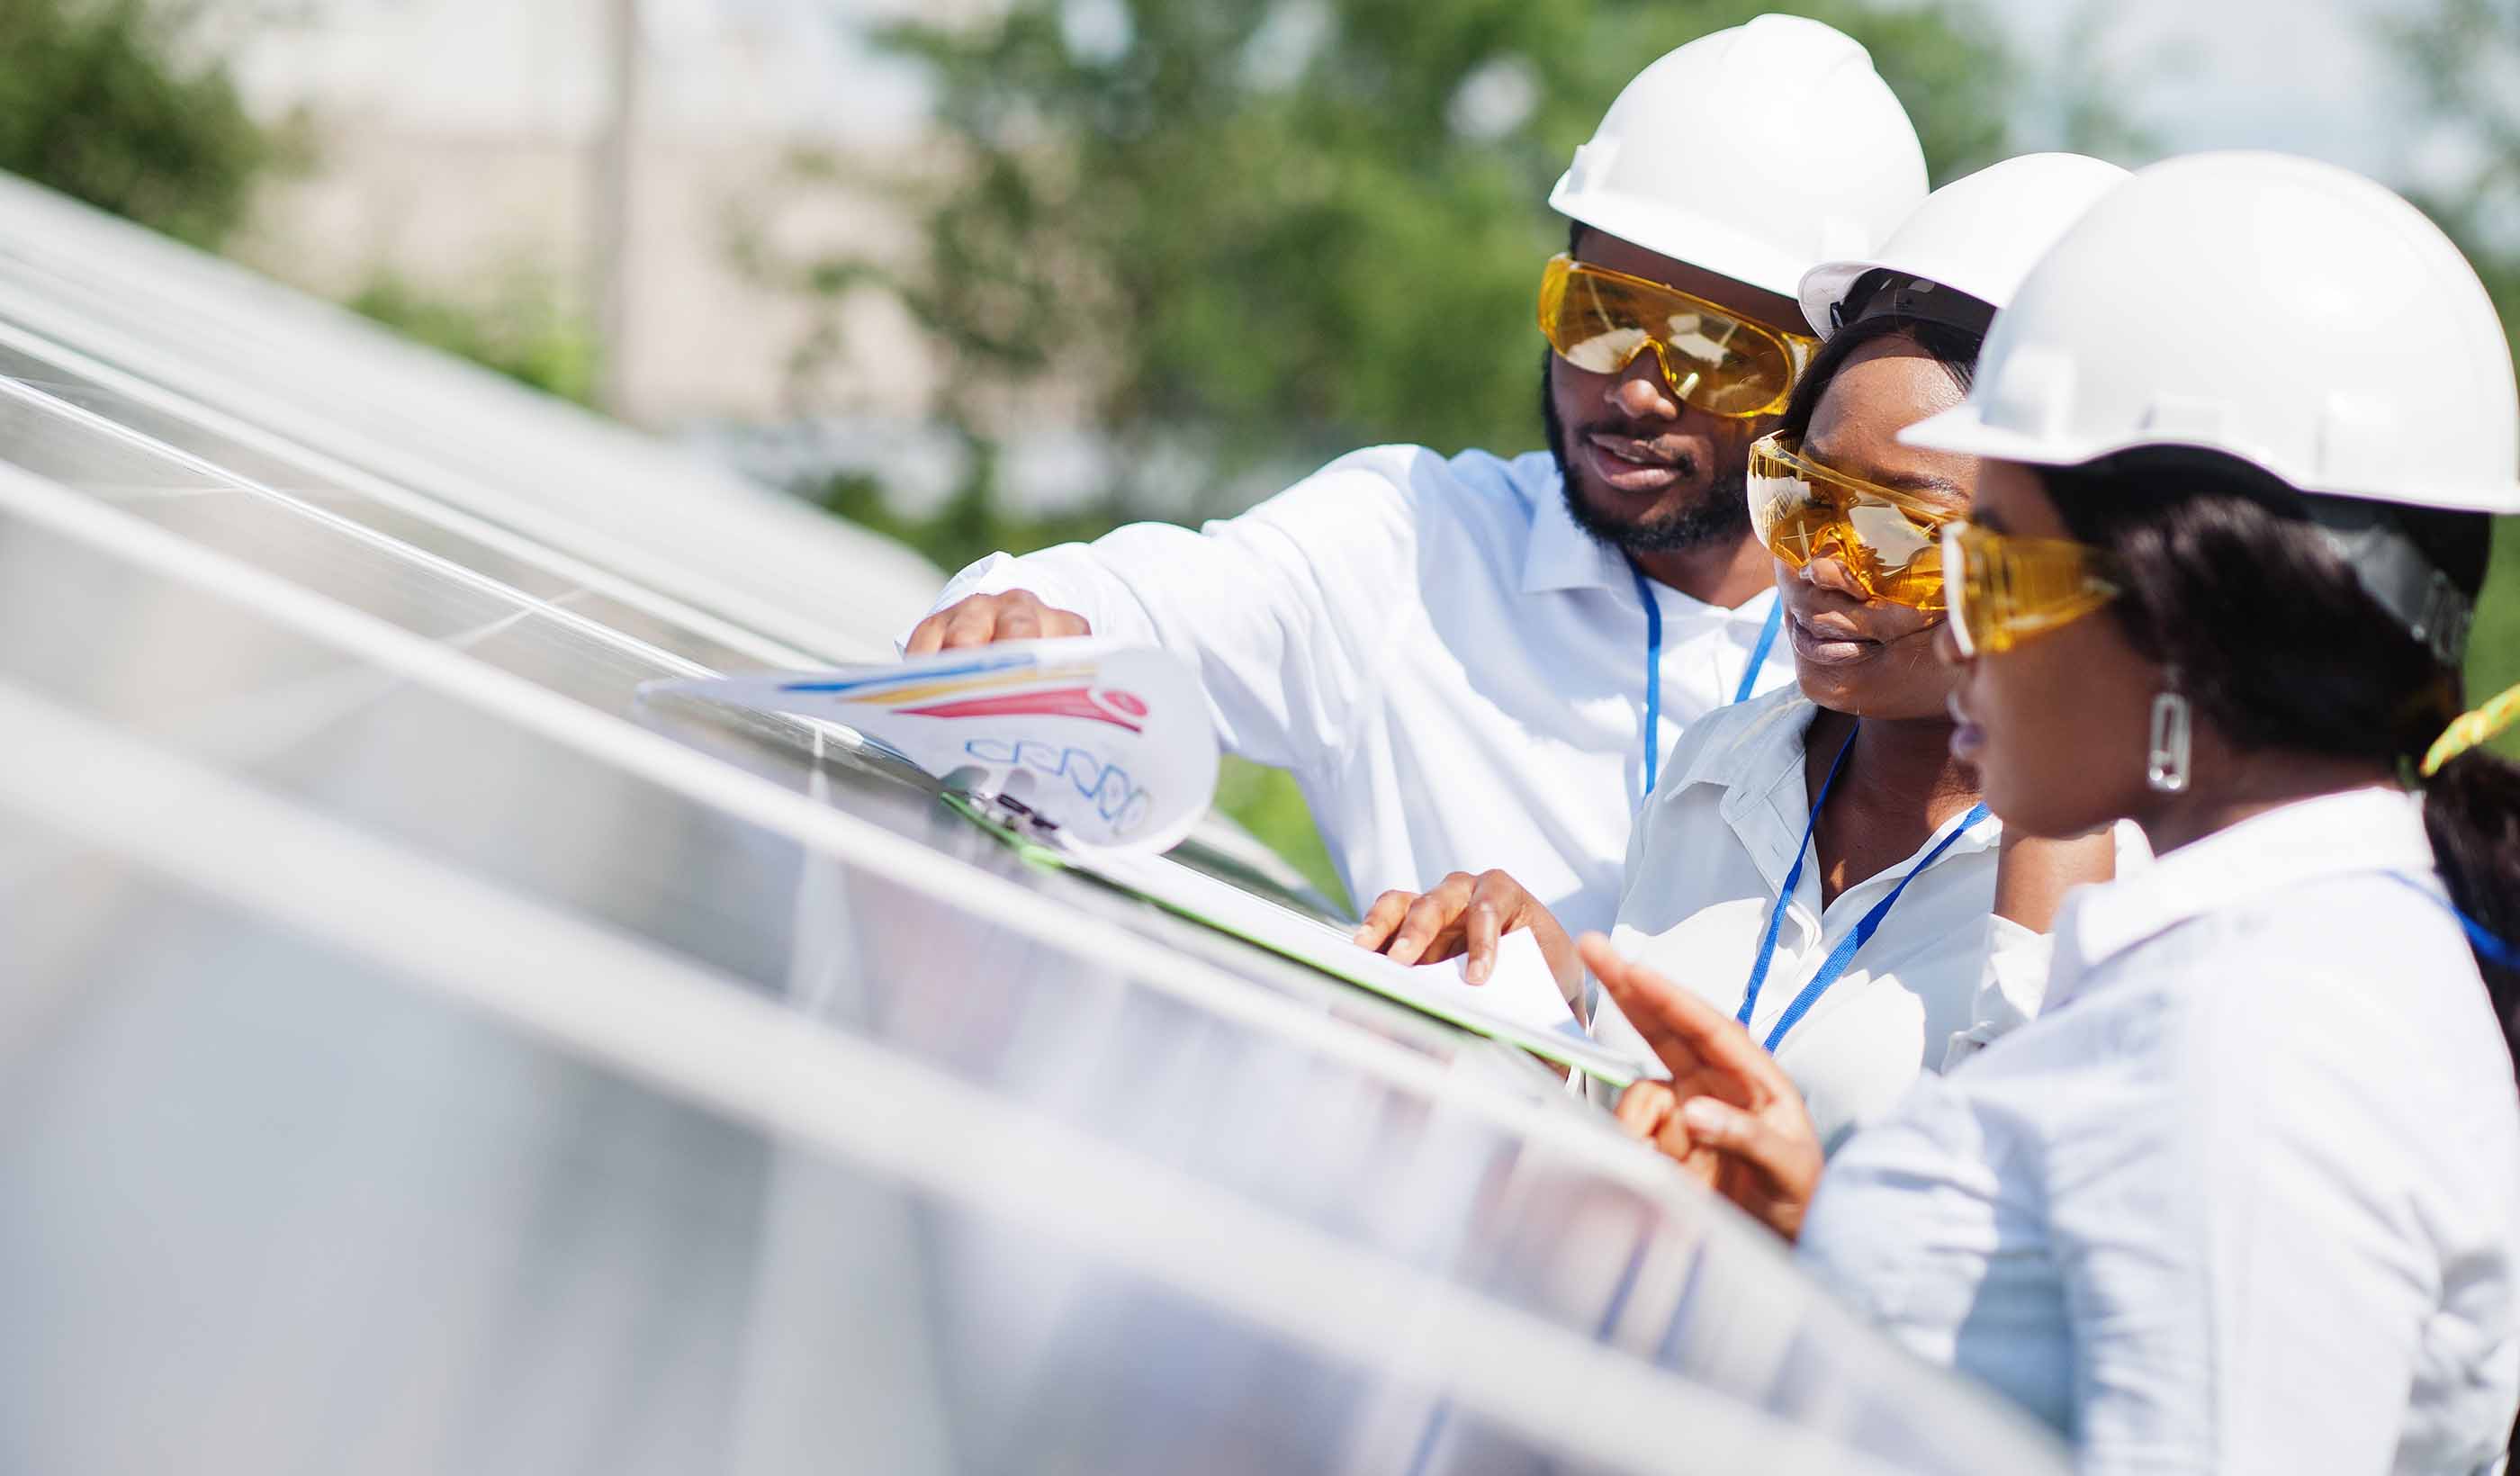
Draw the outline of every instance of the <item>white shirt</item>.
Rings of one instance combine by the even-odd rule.
[[[1853,1128],[1894,1106],[1920,1071],[1937,1070],[2037,1012],[2046,978],[2047,941],[2029,928],[1993,916],[2000,823],[1990,815],[1974,822],[1905,887],[1875,932],[1777,1047],[1777,1059],[1803,1095],[1823,1144],[1833,1149]],[[1820,709],[1797,691],[1780,691],[1707,716],[1683,735],[1632,838],[1612,940],[1619,952],[1693,991],[1730,1015],[1738,1011],[1776,901],[1805,842],[1813,803],[1805,781],[1805,735]],[[1822,908],[1818,865],[1807,860],[1786,902],[1775,952],[1748,1026],[1763,1043],[1838,943],[1960,823],[1956,817],[1907,860],[1852,886]],[[1605,995],[1595,1006],[1592,1034],[1606,1045],[1648,1052],[1637,1030]]]
[[[1476,451],[1447,460],[1420,446],[1384,446],[1352,453],[1244,514],[1192,531],[1161,523],[1126,526],[1089,545],[1068,545],[1016,559],[996,554],[958,574],[937,604],[1019,587],[1084,616],[1098,634],[1162,646],[1197,662],[1223,745],[1255,761],[1291,770],[1311,807],[1332,860],[1360,907],[1387,888],[1422,889],[1451,871],[1504,868],[1575,930],[1608,925],[1634,812],[1644,792],[1647,621],[1629,563],[1576,527],[1563,506],[1555,464],[1543,452],[1507,461]],[[1733,697],[1776,597],[1771,591],[1731,611],[1652,584],[1663,616],[1659,725],[1664,742]],[[1778,640],[1757,681],[1763,690],[1792,681],[1791,649]]]
[[[2386,872],[2439,888],[2415,800],[2369,788],[2265,813],[2160,858],[2143,873],[2074,894],[2061,917],[2046,1011],[1946,1077],[1925,1079],[1885,1122],[1855,1137],[1827,1169],[1799,1244],[1804,1262],[1922,1355],[1979,1377],[2052,1422],[2077,1443],[2084,1471],[2463,1472],[2491,1466],[2502,1451],[2520,1396],[2520,1336],[2512,1283],[2520,1243],[2520,1102],[2500,1031],[2461,932],[2445,907]]]

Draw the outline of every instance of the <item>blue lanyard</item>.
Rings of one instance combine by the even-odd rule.
[[[1773,1055],[1787,1033],[1848,968],[1860,947],[1872,936],[1911,881],[1936,862],[1960,835],[1989,814],[1985,804],[1975,804],[1882,899],[1869,909],[1833,950],[1782,1014],[1763,1044]],[[1784,911],[1797,886],[1807,858],[1811,854],[1818,816],[1854,741],[1850,731],[1816,797],[1801,844],[1772,911],[1736,1020],[1748,1026],[1773,961]]]
[[[1644,722],[1644,794],[1651,795],[1657,783],[1662,626],[1659,604],[1642,570],[1631,561],[1631,572],[1647,619],[1646,687]],[[1732,699],[1735,704],[1751,697],[1759,675],[1772,650],[1782,622],[1781,599],[1773,604]]]
[[[2457,921],[2474,951],[2491,962],[2507,970],[2520,971],[2520,951],[2470,917],[2444,894],[2423,885],[2413,877],[2404,872],[2392,871],[2383,872],[2440,905]]]

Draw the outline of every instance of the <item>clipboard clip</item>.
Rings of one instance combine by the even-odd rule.
[[[1020,782],[1029,777],[1018,771],[1006,777],[1012,782],[1000,788],[987,788],[988,772],[977,768],[962,768],[949,773],[939,782],[942,791],[956,800],[976,818],[1023,839],[1047,845],[1056,843],[1061,829],[1058,824],[1030,807],[1014,791],[1027,786]]]

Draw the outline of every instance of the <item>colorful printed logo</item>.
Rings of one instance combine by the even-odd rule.
[[[1060,716],[1103,723],[1142,734],[1149,705],[1134,693],[1089,686],[1098,669],[1090,663],[1043,667],[1028,657],[978,661],[964,666],[893,677],[789,684],[785,691],[830,693],[849,705],[881,705],[909,715],[950,719],[1015,716]],[[1080,684],[1040,689],[1039,684],[1057,682]],[[1030,691],[1001,691],[1012,688],[1038,688]]]

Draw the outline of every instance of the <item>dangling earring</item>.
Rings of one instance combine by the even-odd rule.
[[[2157,793],[2182,794],[2189,784],[2191,765],[2191,715],[2189,703],[2173,686],[2156,694],[2150,709],[2150,737],[2146,775],[2148,786]],[[2166,681],[2176,684],[2176,671],[2167,674]]]

